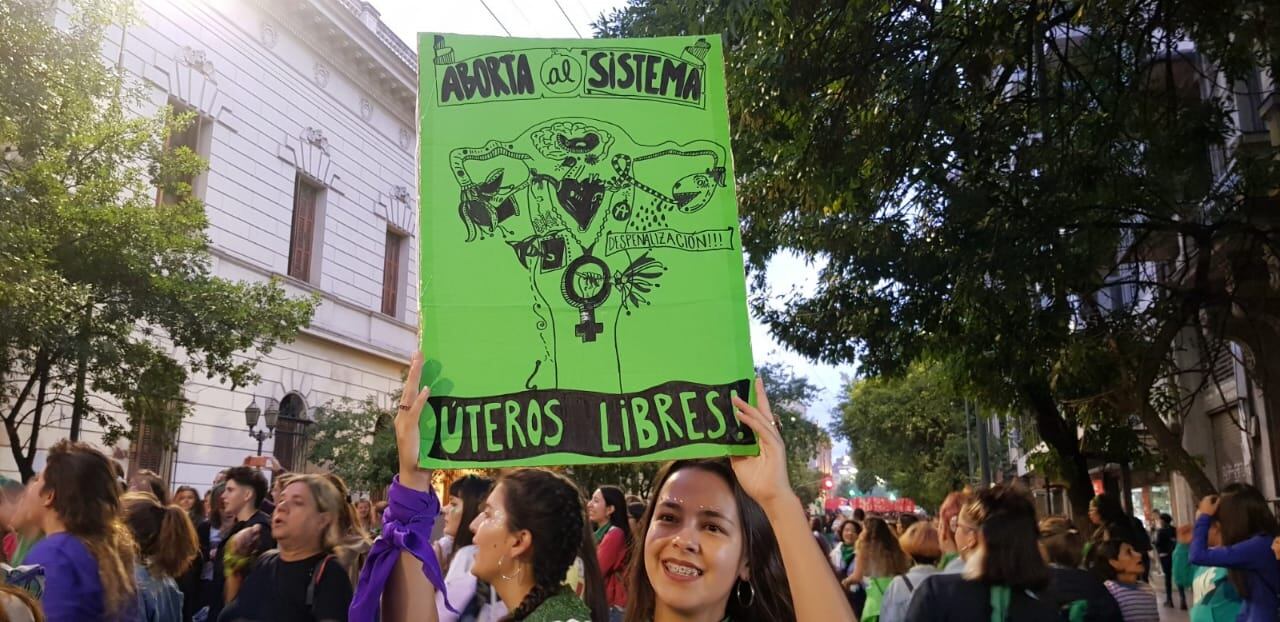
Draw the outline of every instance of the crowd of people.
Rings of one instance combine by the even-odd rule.
[[[1091,500],[1087,530],[1062,515],[1038,518],[1030,498],[1017,488],[997,485],[985,490],[958,492],[947,497],[934,521],[918,522],[918,517],[904,515],[894,522],[856,510],[848,520],[842,515],[813,520],[813,534],[829,551],[829,564],[843,586],[856,619],[884,622],[947,620],[1048,620],[1114,622],[1154,622],[1159,620],[1159,592],[1150,582],[1153,561],[1149,553],[1155,552],[1163,575],[1164,607],[1189,609],[1191,622],[1276,621],[1280,595],[1280,527],[1264,496],[1253,486],[1236,483],[1201,501],[1195,523],[1175,528],[1170,514],[1161,514],[1151,534],[1137,518],[1125,513],[1114,494],[1099,494]]]
[[[782,435],[760,384],[758,408],[734,397],[735,415],[759,440],[759,456],[676,461],[662,466],[650,490],[632,496],[612,485],[585,491],[556,470],[519,468],[492,478],[469,474],[451,482],[443,505],[432,487],[432,472],[418,467],[419,420],[428,392],[417,389],[422,359],[415,356],[395,421],[399,465],[382,502],[355,495],[337,475],[288,473],[277,463],[237,466],[220,472],[205,496],[185,485],[170,495],[163,478],[142,470],[126,482],[120,465],[89,444],[61,440],[49,449],[44,469],[25,486],[0,482],[0,519],[6,572],[0,585],[0,620],[145,622],[334,621],[624,622],[717,621],[1043,621],[1153,622],[1159,618],[1157,592],[1148,581],[1153,562],[1163,569],[1165,606],[1176,606],[1174,588],[1194,622],[1275,621],[1280,588],[1280,526],[1261,493],[1246,484],[1233,484],[1201,502],[1195,523],[1177,528],[1166,514],[1153,537],[1108,494],[1096,496],[1090,507],[1088,530],[1061,516],[1038,517],[1030,497],[1017,486],[1000,485],[948,495],[935,517],[865,515],[806,516],[787,479]]]

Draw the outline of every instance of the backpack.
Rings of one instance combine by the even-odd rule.
[[[864,603],[860,620],[862,622],[879,622],[880,612],[885,594],[894,577],[879,577],[867,579],[866,595],[866,599]]]

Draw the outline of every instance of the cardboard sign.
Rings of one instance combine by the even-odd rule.
[[[734,418],[730,395],[750,396],[753,373],[720,40],[694,37],[623,40],[537,40],[422,33],[420,40],[421,291],[422,349],[428,359],[423,380],[433,393],[422,419],[422,466],[436,468],[597,463],[756,454],[755,437]]]

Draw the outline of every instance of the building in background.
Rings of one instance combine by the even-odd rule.
[[[317,294],[321,301],[312,323],[293,342],[277,348],[259,364],[260,384],[237,390],[197,378],[185,390],[193,409],[173,443],[145,427],[114,451],[131,473],[143,467],[158,472],[171,484],[207,489],[218,471],[256,453],[259,444],[246,427],[246,409],[252,405],[279,418],[271,438],[264,439],[262,450],[293,470],[305,469],[308,429],[329,402],[375,396],[386,401],[400,387],[407,360],[416,347],[418,293],[416,215],[416,54],[392,33],[369,3],[346,0],[255,1],[251,0],[136,0],[141,23],[110,33],[103,47],[104,62],[116,63],[147,90],[148,107],[137,112],[150,116],[164,106],[196,113],[197,122],[169,140],[171,146],[186,146],[208,160],[208,170],[192,182],[198,196],[205,201],[215,274],[233,280],[260,281],[278,277],[292,296]],[[68,435],[66,418],[41,432],[42,448]],[[0,451],[0,473],[17,473],[8,451]],[[100,441],[100,430],[86,420],[83,440]],[[43,469],[44,451],[36,455],[35,469]]]

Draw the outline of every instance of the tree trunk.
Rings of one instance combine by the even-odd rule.
[[[1080,441],[1076,426],[1066,421],[1051,396],[1047,385],[1042,383],[1031,383],[1023,387],[1024,396],[1031,408],[1040,437],[1059,456],[1074,520],[1081,528],[1086,527],[1089,502],[1094,496],[1092,483],[1086,459],[1080,447]]]
[[[24,482],[30,477],[34,475],[33,462],[34,456],[38,447],[38,440],[42,422],[43,409],[46,403],[47,389],[49,382],[49,369],[47,365],[42,371],[38,389],[36,407],[32,415],[30,435],[27,442],[28,446],[22,461],[18,464]]]
[[[975,421],[977,429],[977,443],[978,447],[982,486],[985,488],[990,486],[993,480],[990,456],[989,438],[990,434],[990,425],[982,416],[976,402],[974,406]]]
[[[73,441],[79,440],[82,421],[87,412],[86,379],[90,345],[89,340],[89,334],[93,310],[92,303],[86,307],[79,337],[79,348],[76,375],[76,380],[73,409],[70,426],[69,438]]]
[[[35,451],[35,440],[38,433],[42,412],[45,405],[50,372],[48,358],[43,350],[36,355],[35,368],[31,370],[31,376],[19,398],[8,415],[3,418],[7,437],[15,464],[19,471],[21,479],[24,483],[34,475],[33,458]],[[24,443],[19,434],[20,424],[18,416],[32,386],[36,387],[36,400],[33,412],[32,434],[29,438],[29,447],[24,453]]]
[[[1179,437],[1174,434],[1147,400],[1142,400],[1138,409],[1144,424],[1153,438],[1166,464],[1183,476],[1197,498],[1217,493],[1216,488],[1197,461],[1184,448]]]

